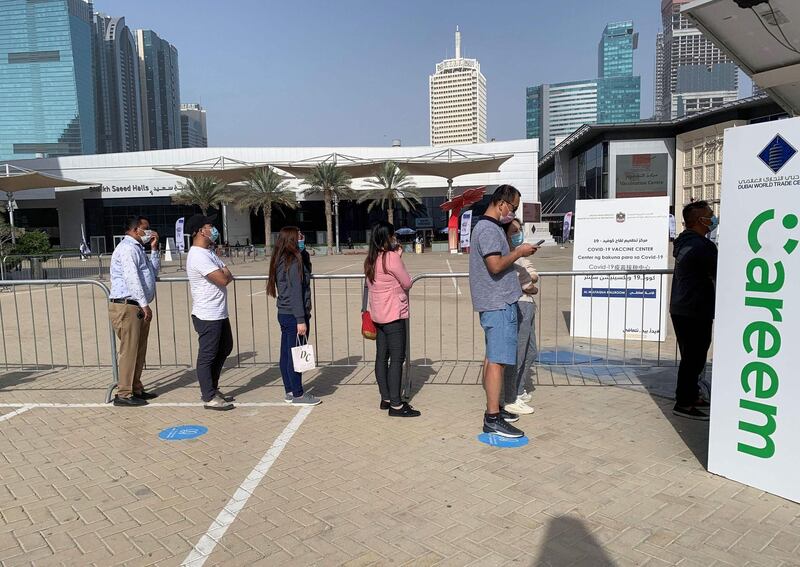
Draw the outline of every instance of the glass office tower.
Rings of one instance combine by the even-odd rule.
[[[92,49],[92,3],[82,0],[4,0],[0,5],[0,160],[35,158],[39,155],[52,156],[91,154],[96,153],[95,104]]]
[[[598,77],[633,76],[633,52],[638,46],[638,34],[634,33],[632,21],[608,23],[603,31],[598,48]]]
[[[178,53],[174,46],[150,30],[136,30],[135,35],[139,61],[139,84],[141,92],[142,120],[144,150],[150,150],[178,148],[182,147]]]
[[[638,46],[638,34],[634,32],[633,21],[611,22],[604,28],[598,49],[597,123],[625,123],[638,121],[640,116],[641,78],[634,75],[633,62],[633,52]]]

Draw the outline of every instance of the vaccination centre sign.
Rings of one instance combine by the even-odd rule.
[[[573,271],[665,270],[668,266],[669,197],[644,197],[576,201],[574,224]],[[577,337],[661,341],[666,339],[667,293],[668,276],[654,275],[610,275],[575,276],[572,291],[571,334]]]

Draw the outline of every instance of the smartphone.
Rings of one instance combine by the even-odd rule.
[[[542,245],[545,241],[545,239],[541,239],[543,240],[539,240],[534,246],[538,247]]]

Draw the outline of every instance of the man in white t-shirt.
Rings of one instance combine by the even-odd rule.
[[[187,256],[186,267],[193,302],[192,311],[192,323],[199,337],[197,364],[197,375],[205,408],[220,411],[234,409],[233,398],[221,393],[218,388],[219,381],[224,362],[233,350],[233,341],[227,306],[227,286],[234,280],[230,271],[211,249],[212,245],[219,239],[219,232],[213,225],[214,217],[207,217],[203,215],[193,215],[186,223],[186,229],[192,238],[192,245]]]

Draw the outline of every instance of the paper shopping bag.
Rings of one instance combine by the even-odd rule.
[[[301,373],[312,370],[316,367],[315,355],[313,345],[307,342],[301,344],[300,336],[298,334],[297,341],[297,346],[291,349],[291,353],[294,369],[297,372]]]

